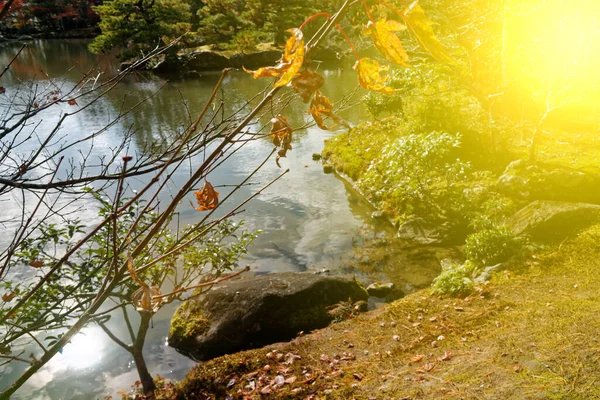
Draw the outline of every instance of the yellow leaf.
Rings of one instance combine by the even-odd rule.
[[[274,87],[279,87],[287,85],[298,73],[302,66],[304,61],[305,51],[305,46],[302,31],[297,28],[293,28],[286,31],[293,35],[287,40],[285,51],[282,61],[290,66],[284,72],[280,79],[275,83]]]
[[[340,117],[333,113],[333,106],[331,102],[327,97],[322,95],[319,91],[316,91],[308,111],[313,117],[313,118],[319,127],[324,130],[330,130],[334,127],[328,127],[324,124],[323,120],[323,116],[331,118],[336,124],[344,126],[350,129],[350,125]]]
[[[397,21],[392,20],[388,20],[384,17],[374,24],[371,20],[363,31],[363,34],[372,36],[376,48],[389,60],[405,67],[409,67],[408,63],[409,57],[401,42],[400,38],[393,33],[406,29],[406,27]]]
[[[440,62],[448,64],[454,65],[455,61],[449,56],[441,42],[437,38],[432,28],[434,24],[432,21],[427,18],[425,12],[416,0],[408,8],[402,15],[403,18],[408,28],[414,35],[421,46],[434,58]]]
[[[387,72],[389,68],[388,66],[381,66],[378,62],[367,57],[364,57],[357,61],[354,68],[358,75],[358,79],[361,86],[368,90],[378,91],[384,94],[391,95],[395,90],[390,87],[385,85],[388,81]]]
[[[293,28],[286,31],[291,33],[291,37],[287,40],[285,50],[283,55],[276,66],[264,67],[253,71],[242,68],[247,72],[253,75],[255,79],[267,77],[281,77],[275,84],[275,88],[287,85],[298,73],[304,63],[305,49],[303,34],[301,30],[297,28]]]

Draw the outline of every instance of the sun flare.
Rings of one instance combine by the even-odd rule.
[[[554,96],[557,101],[585,104],[591,102],[600,102],[600,97],[597,92],[600,80],[600,1],[576,0],[568,2],[555,0],[530,0],[526,2],[514,0],[509,0],[506,10],[506,19],[503,31],[503,56],[505,64],[504,77],[506,86],[517,86],[521,92],[528,92],[535,97],[540,97],[547,101],[549,95]]]

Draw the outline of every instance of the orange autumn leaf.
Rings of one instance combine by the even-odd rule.
[[[202,189],[195,192],[195,194],[198,205],[199,206],[195,208],[199,211],[204,211],[214,209],[219,204],[218,197],[219,193],[215,191],[212,185],[207,181],[206,181]]]
[[[75,99],[71,99],[67,101],[68,105],[72,106],[77,105],[77,103]]]
[[[271,120],[272,125],[270,133],[273,138],[273,142],[276,147],[281,147],[277,154],[276,159],[276,164],[280,169],[279,159],[287,156],[287,151],[292,149],[291,143],[293,130],[289,124],[287,118],[281,115],[279,115]]]
[[[305,103],[309,101],[315,92],[319,90],[323,85],[325,81],[321,75],[314,71],[309,69],[307,69],[300,73],[297,77],[293,79],[291,83],[292,87],[302,98]]]
[[[409,57],[400,39],[394,32],[398,32],[406,29],[406,27],[399,22],[394,20],[388,20],[384,17],[374,24],[371,20],[363,31],[363,34],[372,36],[376,48],[389,60],[407,68]]]
[[[32,260],[27,264],[30,266],[36,268],[40,268],[44,266],[44,262],[41,260]]]
[[[358,79],[361,86],[366,89],[376,91],[390,96],[395,90],[385,84],[388,82],[387,72],[389,68],[388,66],[381,66],[378,62],[367,57],[364,57],[357,61],[354,68],[358,75]]]
[[[313,118],[319,127],[324,130],[330,130],[334,127],[329,127],[324,124],[323,119],[324,116],[332,119],[336,124],[344,126],[350,129],[350,125],[340,117],[333,113],[333,106],[331,102],[328,98],[317,91],[314,96],[313,100],[311,102],[310,107],[308,111],[313,117]]]
[[[305,53],[305,45],[302,31],[296,27],[285,31],[291,33],[291,37],[287,40],[285,50],[283,55],[276,66],[260,68],[254,71],[243,69],[248,73],[252,74],[255,79],[266,77],[281,77],[275,84],[274,87],[281,87],[286,85],[297,75],[303,64]]]
[[[410,31],[413,33],[421,47],[427,51],[433,58],[442,63],[454,65],[455,61],[449,56],[445,48],[436,36],[432,27],[434,23],[428,19],[422,7],[418,4],[418,0],[415,0],[408,8],[405,12],[401,15]]]
[[[410,362],[412,363],[416,363],[421,361],[423,358],[423,356],[421,355],[416,355],[412,357]]]
[[[12,300],[12,299],[16,297],[16,293],[12,292],[10,293],[6,293],[2,295],[2,299],[4,302],[8,302]]]

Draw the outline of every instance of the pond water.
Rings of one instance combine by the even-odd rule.
[[[357,273],[365,280],[392,279],[407,291],[427,285],[438,271],[439,265],[421,267],[402,258],[389,258],[393,254],[411,254],[387,247],[393,235],[391,226],[374,226],[370,216],[373,210],[349,185],[332,174],[325,174],[319,161],[312,161],[312,154],[322,152],[324,140],[336,134],[313,128],[295,134],[292,150],[282,162],[282,168],[290,168],[290,173],[249,203],[241,217],[247,229],[263,231],[243,262],[250,265],[253,273],[329,269],[333,272]],[[64,135],[75,135],[97,130],[118,113],[123,103],[133,104],[154,93],[136,112],[113,127],[95,142],[95,152],[109,151],[127,129],[135,129],[134,146],[163,138],[180,128],[189,117],[200,111],[218,78],[218,74],[208,73],[198,78],[168,82],[154,77],[136,75],[111,92],[93,107],[71,118],[63,128]],[[101,398],[127,388],[138,378],[131,356],[115,344],[99,328],[91,326],[85,329],[59,354],[17,392],[14,399],[80,399]],[[83,72],[94,65],[107,76],[117,73],[118,62],[112,57],[97,57],[87,51],[87,42],[75,40],[63,41],[38,40],[30,43],[0,82],[7,92],[32,79],[42,87],[52,79],[68,84],[79,80]],[[166,378],[181,379],[195,363],[166,345],[170,318],[176,305],[169,305],[156,314],[146,342],[145,352],[149,370]],[[249,143],[211,175],[211,182],[230,186],[239,182],[274,148],[269,140],[258,140]],[[226,79],[223,91],[229,107],[234,107],[264,88],[270,82],[252,79],[248,74],[236,72]],[[357,83],[353,70],[322,70],[327,79],[323,92],[335,101],[356,92]],[[239,203],[255,190],[277,176],[282,171],[270,160],[251,181],[257,185],[241,189],[232,198],[233,205]],[[21,374],[23,365],[0,366],[0,390]],[[199,221],[201,214],[184,203],[178,211],[180,224]],[[299,126],[308,121],[306,106],[286,110],[293,126]],[[353,124],[369,118],[360,105],[340,114]],[[21,46],[16,44],[0,46],[0,66],[5,65]],[[126,328],[116,317],[108,324],[118,336],[125,337]],[[93,207],[83,206],[78,215],[90,222],[96,218]],[[9,201],[2,204],[4,214],[18,213],[17,204]],[[40,119],[41,129],[56,122],[57,115],[45,115]],[[181,173],[173,177],[172,187],[176,188],[186,177]],[[420,252],[415,258],[423,260]]]

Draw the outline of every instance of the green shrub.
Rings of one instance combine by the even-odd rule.
[[[460,136],[436,131],[428,133],[411,133],[400,137],[384,147],[378,157],[375,158],[361,178],[357,182],[358,187],[380,208],[399,222],[410,216],[417,216],[434,223],[449,221],[453,224],[460,224],[466,213],[464,208],[468,203],[463,192],[470,170],[470,164],[462,161],[455,156],[456,150],[460,145]]]
[[[472,279],[471,279],[476,269],[474,264],[468,261],[463,264],[451,264],[444,266],[442,271],[439,276],[434,279],[432,286],[432,294],[455,296],[464,296],[468,295],[473,291],[474,283]]]
[[[479,265],[490,265],[505,261],[511,257],[518,254],[524,245],[523,240],[516,237],[510,228],[506,226],[501,226],[482,230],[468,236],[466,240],[466,254],[468,259]]]
[[[235,34],[230,43],[228,48],[244,53],[249,53],[257,50],[257,46],[261,40],[261,33],[257,31],[249,30],[245,30]]]

